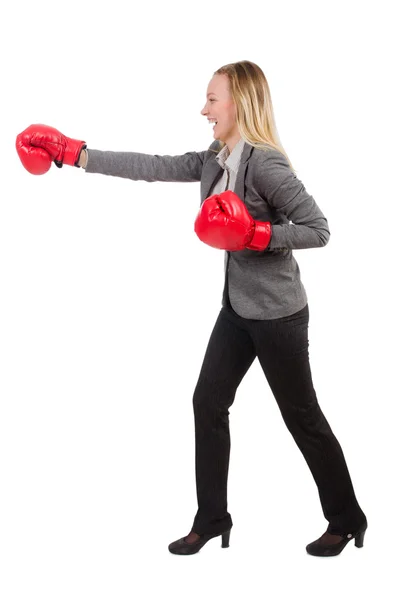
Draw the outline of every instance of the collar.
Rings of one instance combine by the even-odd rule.
[[[241,137],[240,139],[233,149],[231,154],[227,145],[224,146],[215,158],[219,165],[224,169],[233,170],[236,174],[241,160],[241,156],[244,149],[244,141]]]

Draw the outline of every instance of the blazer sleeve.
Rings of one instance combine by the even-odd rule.
[[[184,154],[172,156],[168,155],[154,155],[132,152],[124,152],[104,151],[92,149],[87,149],[88,161],[85,169],[86,173],[98,173],[106,175],[150,182],[160,181],[167,182],[191,182],[200,181],[201,177],[204,159],[207,151],[195,152],[188,152]]]
[[[303,184],[296,176],[292,170],[285,156],[276,149],[259,152],[259,158],[255,167],[254,179],[260,193],[266,200],[271,207],[284,214],[293,224],[276,224],[272,226],[272,236],[268,249],[270,250],[279,248],[302,249],[326,246],[330,237],[330,232],[327,220],[313,198],[306,190]]]

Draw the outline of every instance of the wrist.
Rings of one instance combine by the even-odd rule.
[[[88,160],[88,156],[87,151],[85,147],[82,147],[77,164],[76,166],[84,168],[86,168]]]

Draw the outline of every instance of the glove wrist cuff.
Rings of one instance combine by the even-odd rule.
[[[64,154],[63,160],[63,164],[71,166],[78,166],[78,161],[80,156],[81,150],[87,148],[86,142],[70,138],[66,138],[67,143]]]
[[[246,249],[256,250],[258,251],[265,250],[268,246],[270,242],[272,234],[272,226],[271,222],[265,222],[255,221],[255,227],[254,234],[248,245],[246,245]]]

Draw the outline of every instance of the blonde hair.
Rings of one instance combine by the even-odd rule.
[[[265,151],[271,148],[275,148],[285,156],[291,168],[295,172],[286,152],[281,144],[276,127],[270,91],[266,77],[260,67],[251,61],[240,61],[225,65],[216,70],[213,75],[224,75],[228,77],[230,87],[229,91],[236,106],[236,121],[242,139],[249,144]],[[218,140],[219,148],[213,151],[217,153],[225,146],[225,142]]]

